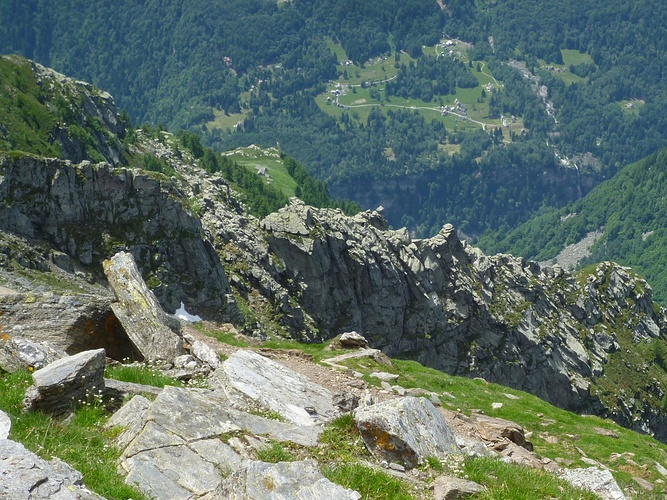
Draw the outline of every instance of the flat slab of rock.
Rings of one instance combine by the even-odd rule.
[[[274,361],[248,350],[240,350],[233,353],[213,375],[214,384],[223,390],[231,400],[242,406],[251,403],[278,413],[287,421],[300,426],[308,426],[331,421],[341,413],[333,402],[333,393],[304,376]]]
[[[603,500],[625,500],[626,497],[609,470],[605,470],[594,467],[589,468],[567,469],[561,469],[558,475],[576,487],[587,489],[594,492]]]
[[[361,494],[353,490],[347,489],[328,480],[319,471],[316,466],[316,462],[308,460],[300,462],[282,462],[274,464],[256,461],[248,461],[221,484],[212,497],[216,499],[241,500],[315,499],[357,500],[361,499]]]
[[[238,432],[267,437],[279,441],[289,441],[305,446],[315,446],[322,429],[318,426],[297,426],[251,414],[232,408],[225,394],[211,390],[165,387],[152,403],[142,397],[135,397],[111,418],[108,425],[125,427],[125,431],[117,438],[117,443],[123,450],[120,467],[127,473],[127,484],[134,484],[148,495],[157,498],[184,499],[210,494],[219,486],[227,472],[238,469],[244,458],[220,437]]]
[[[428,399],[409,396],[358,408],[354,411],[354,418],[363,440],[371,453],[377,457],[392,462],[402,463],[408,468],[414,468],[430,456],[439,457],[449,453],[459,452],[454,434],[443,416]]]
[[[120,252],[110,259],[103,262],[104,272],[118,300],[110,306],[125,330],[132,343],[143,357],[149,362],[164,361],[171,363],[174,358],[185,353],[181,337],[174,330],[178,330],[179,326],[178,320],[166,314],[154,295],[145,283],[138,270],[134,259],[130,253]]]
[[[15,500],[103,500],[103,497],[89,491],[83,485],[81,473],[73,469],[65,463],[57,459],[46,461],[29,451],[21,444],[10,440],[2,439],[0,443],[0,498]]]
[[[84,402],[91,401],[96,397],[101,396],[105,389],[104,372],[106,357],[104,349],[96,349],[60,359],[37,371],[32,374],[34,385],[28,388],[24,402],[25,409],[34,411],[39,410],[56,415],[68,414],[75,405]]]

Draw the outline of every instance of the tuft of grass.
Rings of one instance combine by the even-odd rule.
[[[439,458],[432,456],[426,458],[426,462],[427,467],[435,471],[440,472],[444,472],[445,468],[445,467]]]
[[[116,380],[133,383],[158,387],[164,387],[168,385],[178,387],[182,387],[183,383],[179,380],[164,375],[155,368],[144,364],[133,364],[131,365],[125,365],[107,366],[105,370],[105,377]]]
[[[296,457],[280,443],[274,442],[267,447],[256,450],[256,458],[261,461],[271,463],[295,461]]]
[[[464,469],[465,477],[486,487],[487,491],[479,494],[475,499],[486,500],[528,500],[557,498],[561,500],[595,500],[599,497],[592,492],[574,487],[565,481],[550,473],[523,466],[512,465],[495,458],[480,457],[473,459],[467,459],[464,463]]]
[[[320,362],[322,359],[346,352],[344,351],[328,350],[330,342],[320,343],[312,343],[306,344],[290,340],[269,340],[262,343],[262,348],[272,349],[295,350],[299,350],[311,356],[315,362]]]
[[[339,417],[327,425],[321,435],[319,440],[320,444],[316,457],[321,463],[348,462],[369,459],[370,455],[365,447],[357,428],[352,414],[346,414]]]
[[[22,401],[25,391],[32,381],[29,372],[20,371],[13,374],[0,374],[0,408],[10,416],[12,423],[10,438],[22,444],[45,460],[50,460],[57,457],[81,472],[84,477],[84,482],[88,488],[109,499],[124,500],[128,499],[147,500],[145,496],[135,488],[125,484],[123,478],[116,472],[116,464],[121,452],[112,445],[115,432],[102,428],[108,417],[103,407],[95,403],[82,405],[75,409],[73,418],[64,420],[54,418],[41,412],[22,413]]]
[[[359,463],[343,463],[324,466],[321,471],[323,475],[333,482],[345,487],[353,489],[359,492],[365,500],[416,500],[417,497],[412,494],[408,485],[380,470],[375,469]]]

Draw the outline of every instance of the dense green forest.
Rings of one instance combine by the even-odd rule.
[[[85,2],[81,0],[1,0],[0,5],[0,44],[5,52],[16,52],[110,91],[136,123],[149,122],[174,130],[185,128],[202,135],[202,143],[219,151],[255,143],[267,147],[277,144],[340,197],[353,197],[369,209],[382,203],[393,226],[407,224],[421,236],[435,232],[447,221],[471,234],[510,229],[529,219],[541,207],[558,207],[575,200],[627,164],[667,145],[666,43],[667,16],[660,0],[604,2],[599,0],[534,1],[451,0],[441,5],[431,0],[382,1],[316,0],[237,0],[200,2],[141,0]],[[326,91],[328,81],[340,81],[381,55],[385,66],[396,66],[396,77],[371,90],[378,107],[327,114],[314,100]],[[515,117],[521,125],[511,130],[475,125],[463,115],[460,121],[410,109],[416,104],[440,105],[451,95],[488,110],[487,120]],[[439,57],[443,52],[431,48],[445,37],[467,41],[465,53],[459,58]],[[481,84],[481,75],[493,75],[495,86],[487,91]],[[530,74],[523,74],[511,60],[521,60]]]
[[[481,239],[478,243],[488,252],[507,252],[537,260],[553,259],[566,245],[579,242],[588,232],[602,230],[602,235],[591,249],[591,254],[580,263],[580,267],[593,263],[610,260],[632,267],[645,277],[654,288],[656,300],[667,305],[667,194],[667,149],[663,149],[623,169],[612,179],[601,184],[581,200],[560,209],[543,209],[542,213],[518,228],[508,233],[495,232]]]

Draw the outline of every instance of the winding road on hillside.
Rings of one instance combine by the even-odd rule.
[[[382,103],[350,104],[341,104],[337,96],[333,104],[339,107],[352,109],[357,108],[383,106],[403,109],[420,110],[428,110],[433,111],[442,115],[444,111],[440,108],[424,106],[412,106],[392,104]],[[456,116],[463,120],[466,120],[479,125],[486,131],[488,126],[490,127],[494,125],[493,123],[487,123],[473,119],[466,115],[452,111],[447,110],[445,114]],[[502,87],[492,74],[483,72],[487,62],[481,61],[480,72],[493,80],[498,88]],[[390,78],[369,82],[371,86],[391,81],[397,78],[398,75],[395,75]],[[362,87],[364,84],[348,84],[347,87]],[[436,55],[439,56],[443,54],[438,53],[436,45]]]

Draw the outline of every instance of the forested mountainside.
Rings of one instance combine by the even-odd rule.
[[[607,260],[611,260],[633,267],[645,277],[654,289],[656,299],[662,303],[667,302],[667,269],[664,257],[667,253],[667,217],[665,200],[667,196],[665,180],[667,173],[667,150],[663,149],[636,163],[625,167],[612,179],[603,183],[582,199],[561,209],[555,210],[545,210],[531,221],[508,233],[494,233],[480,240],[479,244],[489,252],[507,252],[527,258],[544,261],[554,259],[568,246],[578,243],[588,235],[593,236],[592,247],[581,255],[579,260],[572,263],[580,267]]]
[[[369,209],[381,204],[394,227],[405,224],[420,234],[432,234],[448,221],[470,234],[514,227],[544,206],[558,207],[577,199],[625,165],[666,146],[665,13],[659,0],[604,2],[597,0],[555,2],[518,0],[512,2],[456,0],[444,3],[427,0],[368,2],[295,0],[284,3],[264,0],[212,2],[154,1],[96,2],[37,0],[30,2],[3,2],[0,6],[0,44],[5,52],[17,52],[111,91],[136,124],[147,121],[173,129],[188,128],[202,135],[204,143],[220,150],[255,143],[267,148],[277,143],[340,197],[354,199]]]

